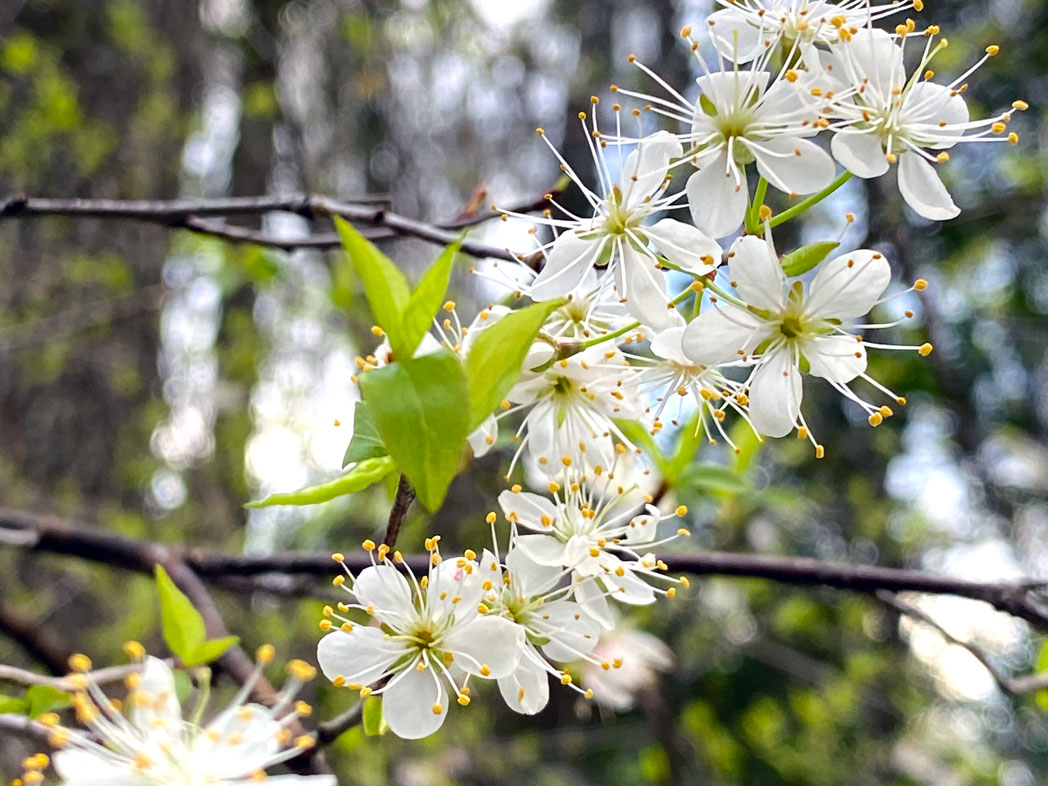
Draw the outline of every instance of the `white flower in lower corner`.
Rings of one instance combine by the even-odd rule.
[[[658,595],[674,596],[676,583],[688,584],[686,579],[675,579],[664,574],[668,567],[651,550],[689,532],[680,528],[671,536],[659,539],[658,526],[661,521],[687,513],[682,505],[672,514],[664,515],[634,488],[618,487],[613,467],[592,483],[577,473],[566,476],[566,489],[554,481],[548,486],[553,499],[521,490],[518,485],[500,494],[499,503],[506,517],[514,526],[513,546],[538,565],[557,568],[572,575],[571,587],[574,598],[584,611],[608,629],[614,624],[608,598],[631,605],[646,605],[654,602]],[[659,587],[660,582],[670,583],[668,588]],[[528,534],[518,534],[520,527]]]
[[[826,62],[836,78],[849,86],[836,101],[831,149],[837,161],[860,178],[876,178],[886,173],[892,164],[898,163],[898,185],[903,198],[912,209],[929,220],[948,220],[960,213],[933,165],[949,160],[948,150],[961,142],[1018,142],[1016,133],[1005,134],[1010,111],[981,121],[972,121],[963,94],[966,78],[999,49],[995,46],[988,47],[982,60],[949,84],[938,84],[928,81],[933,72],[926,69],[937,52],[946,46],[946,39],[932,45],[937,28],[930,28],[925,33],[894,36],[880,29],[863,29],[834,46]],[[925,39],[922,56],[914,69],[908,69],[903,59],[907,41]],[[1028,108],[1024,101],[1017,101],[1011,106],[1018,111]]]
[[[551,665],[550,660],[563,663],[589,659],[601,633],[601,625],[582,611],[578,604],[568,599],[571,589],[558,587],[566,572],[558,567],[538,565],[518,549],[512,547],[505,558],[505,571],[491,552],[485,551],[480,560],[480,570],[485,578],[484,609],[486,613],[511,619],[526,631],[524,650],[516,671],[497,680],[501,693],[509,708],[523,714],[537,714],[548,702],[550,677],[588,697],[589,693],[575,684],[569,672]]]
[[[741,299],[722,297],[690,323],[683,334],[682,351],[695,362],[707,365],[753,365],[747,382],[750,422],[759,433],[778,438],[795,429],[814,443],[818,457],[823,455],[822,447],[816,443],[801,413],[803,372],[824,379],[847,398],[864,407],[874,427],[893,413],[890,407],[869,404],[849,388],[848,383],[860,377],[902,405],[905,401],[866,374],[867,348],[913,350],[927,356],[932,346],[897,346],[871,343],[844,327],[877,306],[892,277],[888,261],[877,251],[859,249],[822,263],[806,291],[802,281],[788,282],[771,242],[754,236],[744,236],[735,241],[729,254],[730,281]],[[892,327],[897,323],[854,325],[851,329]],[[912,289],[924,289],[925,282],[919,280]]]
[[[665,644],[653,635],[642,631],[618,628],[603,635],[592,655],[602,664],[611,663],[613,668],[599,667],[590,662],[583,666],[583,679],[592,691],[594,702],[616,711],[626,711],[635,706],[639,692],[655,684],[658,672],[668,672],[674,664],[673,654]]]
[[[204,786],[239,785],[264,777],[264,770],[296,756],[315,743],[311,735],[294,738],[290,726],[311,711],[303,702],[291,703],[299,687],[316,673],[314,668],[299,660],[289,663],[290,676],[272,708],[244,703],[264,665],[272,658],[272,646],[260,648],[257,670],[228,706],[204,726],[185,718],[176,695],[173,671],[161,660],[145,656],[140,644],[131,643],[125,648],[143,663],[142,671],[129,675],[126,714],[109,700],[87,672],[91,663],[81,654],[70,660],[76,672],[71,678],[83,687],[75,692],[73,704],[78,719],[92,734],[60,726],[58,715],[43,715],[39,721],[52,728],[51,743],[60,749],[53,757],[54,769],[66,786],[128,786],[154,784],[169,786]],[[336,786],[334,776],[281,775],[267,779],[280,784],[307,783],[311,786]]]
[[[457,678],[462,675],[488,679],[503,678],[515,672],[524,649],[524,629],[505,618],[481,615],[478,606],[485,589],[473,555],[442,562],[437,545],[439,538],[429,538],[426,544],[431,557],[428,575],[417,580],[410,571],[401,572],[402,557],[397,551],[390,560],[386,546],[380,547],[375,561],[375,544],[366,540],[365,547],[372,555],[372,564],[354,578],[346,567],[351,587],[337,580],[353,597],[353,603],[339,603],[339,612],[361,610],[382,627],[356,623],[327,606],[321,628],[332,631],[318,644],[318,659],[322,672],[335,684],[359,691],[362,697],[381,695],[383,716],[393,734],[410,740],[427,736],[441,728],[450,707],[449,696],[453,694],[460,705],[469,705],[469,688]],[[330,619],[334,618],[341,623],[336,629]]]

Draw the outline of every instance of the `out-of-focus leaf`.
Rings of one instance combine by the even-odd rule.
[[[747,481],[732,470],[719,465],[711,464],[699,464],[689,467],[682,475],[678,485],[681,487],[702,489],[707,491],[731,495],[737,495],[751,491],[752,487]]]
[[[200,644],[189,653],[189,657],[183,657],[182,659],[186,666],[203,665],[215,661],[231,648],[239,643],[239,636],[227,636],[219,638],[208,640]]]
[[[376,429],[367,403],[363,401],[357,401],[354,409],[353,434],[343,460],[343,468],[351,463],[384,456],[389,454]]]
[[[702,441],[706,438],[697,428],[699,421],[699,415],[697,411],[692,417],[680,427],[673,450],[668,458],[663,474],[664,480],[670,485],[676,485],[676,481],[693,460]]]
[[[206,638],[206,628],[203,618],[189,599],[175,584],[161,565],[155,567],[157,588],[160,602],[162,633],[170,651],[185,661]]]
[[[464,441],[469,432],[470,399],[459,360],[447,350],[432,355],[402,360],[362,374],[359,383],[379,434],[393,459],[414,487],[421,505],[434,512],[442,503],[448,487],[457,471]]]
[[[364,699],[362,710],[362,724],[365,735],[370,736],[377,736],[385,734],[388,727],[385,722],[382,712],[382,700],[380,696],[369,696]]]
[[[617,426],[628,439],[643,450],[645,455],[653,461],[660,475],[665,478],[669,469],[669,462],[667,458],[662,452],[648,428],[636,420],[623,420],[615,420]]]
[[[0,695],[0,714],[27,714],[30,707],[29,701],[23,699],[4,695]]]
[[[523,362],[535,338],[549,314],[562,304],[562,300],[534,304],[507,314],[494,324],[484,329],[476,339],[469,352],[465,364],[471,408],[470,427],[475,428],[496,409],[520,375]]]
[[[65,708],[71,704],[72,697],[67,693],[48,685],[33,685],[27,689],[28,713],[30,717],[36,718],[44,714]]]
[[[317,504],[360,491],[378,481],[397,467],[395,462],[389,455],[360,461],[348,472],[340,477],[326,483],[308,487],[291,492],[273,494],[261,500],[257,500],[246,503],[247,508],[263,508],[278,505],[286,505],[301,506]],[[379,373],[375,371],[368,374]]]
[[[821,262],[835,249],[839,246],[839,242],[833,241],[818,241],[806,245],[784,256],[782,260],[782,265],[784,272],[787,276],[797,276],[809,271]]]
[[[422,278],[417,288],[411,294],[401,316],[402,328],[396,342],[391,338],[391,344],[395,357],[409,357],[413,355],[421,340],[431,327],[435,316],[443,303],[453,265],[462,243],[457,242],[448,246],[444,251],[433,263]]]

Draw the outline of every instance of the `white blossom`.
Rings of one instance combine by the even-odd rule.
[[[129,675],[126,714],[107,698],[86,670],[91,666],[84,656],[74,656],[75,680],[83,687],[74,694],[73,705],[78,719],[92,734],[59,726],[57,715],[44,716],[41,721],[52,728],[52,744],[60,748],[52,760],[60,781],[68,786],[146,786],[153,783],[168,786],[238,786],[263,777],[266,769],[294,757],[315,744],[312,736],[294,738],[289,726],[311,711],[307,704],[291,702],[300,685],[316,673],[312,666],[296,660],[289,665],[290,676],[272,708],[245,702],[261,672],[262,665],[272,658],[272,647],[261,647],[256,670],[225,709],[205,725],[199,725],[200,704],[191,718],[184,717],[176,693],[173,671],[160,659],[145,656],[140,644],[132,643],[126,648],[142,660],[142,671]],[[315,786],[336,786],[334,776],[282,775],[268,778],[268,782],[288,786],[299,783]]]
[[[514,487],[500,494],[499,503],[506,517],[514,526],[513,546],[537,564],[571,571],[574,598],[587,613],[608,628],[613,624],[608,598],[631,605],[646,605],[654,602],[659,594],[674,596],[675,587],[666,589],[653,582],[666,581],[675,585],[679,580],[665,576],[666,566],[651,550],[689,532],[680,528],[673,536],[659,539],[658,524],[674,515],[683,516],[687,508],[679,507],[674,514],[664,515],[635,488],[623,488],[615,485],[613,469],[593,483],[576,473],[566,473],[565,488],[555,481],[548,484],[552,499]],[[518,534],[518,528],[526,530],[528,534]]]
[[[332,631],[320,641],[317,654],[321,670],[334,684],[360,691],[362,697],[381,695],[383,717],[393,733],[408,740],[427,736],[441,727],[450,707],[449,696],[453,694],[460,705],[469,705],[469,689],[455,677],[463,675],[487,679],[503,678],[516,671],[524,645],[525,629],[505,618],[481,615],[479,609],[484,583],[473,554],[444,562],[439,556],[438,538],[429,538],[426,545],[430,555],[428,575],[418,580],[409,570],[402,572],[399,551],[390,560],[387,546],[380,546],[375,560],[375,544],[366,540],[365,547],[372,556],[372,564],[354,577],[346,567],[349,585],[339,582],[352,595],[353,603],[339,603],[338,612],[327,606],[324,628]],[[378,625],[359,624],[343,615],[351,610],[362,611]],[[330,622],[333,618],[341,623],[337,628]]]
[[[795,428],[815,443],[801,413],[802,372],[825,379],[843,395],[866,409],[871,425],[877,425],[893,413],[890,407],[869,404],[852,391],[847,384],[860,377],[903,405],[906,400],[888,390],[866,374],[867,348],[908,349],[927,355],[932,346],[906,347],[870,343],[844,326],[868,313],[880,300],[891,279],[890,265],[881,253],[863,249],[844,254],[822,264],[807,289],[801,281],[788,282],[770,239],[747,236],[737,239],[729,253],[729,269],[737,297],[721,297],[687,326],[683,336],[682,349],[691,360],[706,365],[745,364],[754,366],[747,380],[750,422],[762,435],[782,437]],[[886,327],[892,325],[857,325],[856,329]],[[816,444],[817,454],[822,456],[822,447]],[[923,280],[914,287],[923,289]]]
[[[657,678],[657,672],[667,672],[674,664],[673,652],[658,638],[647,632],[619,627],[612,631],[605,632],[593,653],[603,663],[611,663],[613,668],[596,667],[590,661],[583,665],[582,678],[593,692],[593,699],[600,705],[616,711],[627,711],[634,706],[640,691],[654,684]]]
[[[563,297],[574,291],[594,267],[607,267],[614,280],[614,289],[631,315],[652,328],[664,324],[668,318],[668,297],[662,259],[680,268],[700,275],[709,272],[720,260],[720,246],[697,228],[666,216],[653,224],[645,223],[651,216],[676,206],[678,196],[666,194],[670,161],[682,155],[681,143],[671,134],[662,131],[640,140],[633,150],[625,155],[622,142],[612,143],[621,171],[617,180],[612,177],[604,140],[597,129],[595,112],[592,130],[586,130],[599,185],[597,191],[591,190],[539,131],[562,163],[562,168],[582,192],[590,208],[590,216],[577,216],[556,204],[564,218],[528,219],[555,227],[559,232],[555,240],[540,247],[546,263],[528,290],[532,298],[539,301]]]
[[[865,28],[834,46],[826,64],[837,79],[849,86],[835,100],[832,151],[836,160],[859,178],[881,177],[897,162],[899,191],[909,206],[929,220],[948,220],[960,212],[933,166],[949,159],[948,149],[962,142],[1018,142],[1015,132],[1002,136],[1011,117],[1008,112],[984,120],[972,121],[963,95],[966,78],[998,50],[996,46],[988,47],[981,61],[948,84],[932,83],[933,72],[928,68],[937,52],[947,45],[944,39],[933,45],[937,28],[931,28],[922,35],[909,35],[905,25],[896,37],[882,30]],[[907,41],[924,38],[923,52],[914,69],[907,69],[904,58]],[[1012,108],[1026,109],[1026,102],[1016,101]]]

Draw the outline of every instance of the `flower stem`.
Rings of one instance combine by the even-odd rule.
[[[759,234],[760,230],[759,215],[760,208],[763,204],[767,189],[768,184],[765,178],[760,176],[756,189],[753,201],[747,210],[745,217],[745,227],[747,234]]]
[[[777,215],[772,217],[769,223],[771,227],[777,226],[801,214],[833,193],[848,181],[853,176],[850,171],[846,170],[824,189],[810,196],[788,209]]]

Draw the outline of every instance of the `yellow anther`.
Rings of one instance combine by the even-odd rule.
[[[463,706],[468,706],[470,702],[470,698],[464,694],[460,694],[457,698],[457,703]]]
[[[692,30],[691,26],[684,26],[680,32],[680,36],[685,39],[690,37]]]
[[[375,550],[376,546],[373,540],[369,539],[363,540],[362,546],[366,551],[370,552]]]
[[[323,619],[319,621],[319,627],[322,631],[327,632],[331,631],[333,627],[333,623],[328,619]]]
[[[439,715],[442,713],[443,709],[442,705],[439,703],[434,703],[432,706],[432,711],[434,715]]]
[[[870,426],[875,427],[880,426],[884,419],[882,415],[878,412],[873,412],[868,418],[868,422]]]
[[[471,549],[466,549],[464,553],[465,558],[472,561],[476,559],[476,552]]]
[[[1012,102],[1012,107],[1019,111],[1025,111],[1029,108],[1029,104],[1023,100],[1017,100]]]
[[[256,649],[256,660],[262,664],[267,664],[271,662],[275,655],[275,650],[272,644],[264,644]]]
[[[312,707],[304,701],[299,700],[295,704],[295,710],[298,715],[304,717],[309,717],[312,713]]]
[[[371,695],[373,691],[371,687],[365,686],[359,687],[359,694],[362,699],[366,698]]]
[[[323,607],[322,612],[323,617],[331,617],[334,612],[334,608],[328,605]]]
[[[587,689],[584,694],[584,697],[589,700],[593,699],[594,693],[592,689]]]
[[[665,593],[667,598],[671,599],[675,597],[676,593],[676,588],[670,586]]]
[[[879,409],[880,414],[886,418],[893,416],[894,412],[889,406],[885,405]]]
[[[917,291],[923,291],[928,287],[928,283],[925,279],[921,278],[914,281],[913,289]]]
[[[379,336],[384,336],[384,331],[377,325],[371,326],[371,331],[374,335]]]
[[[316,669],[308,663],[302,660],[296,659],[289,662],[287,668],[289,673],[295,678],[305,682],[313,679],[316,675]]]
[[[79,653],[71,655],[68,661],[69,667],[73,672],[87,672],[91,670],[92,666],[92,662],[86,655]]]
[[[677,530],[677,534],[682,537],[690,536],[690,531],[685,528],[680,528]]]
[[[485,520],[489,525],[495,523],[497,519],[496,513],[492,511],[488,513]]]
[[[485,677],[489,676],[491,672],[490,667],[486,664],[482,664],[479,670],[480,674]]]
[[[572,683],[573,679],[570,673],[565,671],[561,676],[560,680],[563,685],[568,685]]]
[[[990,57],[997,55],[1000,49],[1000,46],[993,44],[995,45],[990,45],[986,47],[985,51]]]
[[[944,151],[937,154],[936,159],[938,162],[942,163],[946,162],[950,160],[950,156],[948,152]]]
[[[926,357],[932,353],[933,349],[933,345],[930,343],[924,343],[918,348],[918,352],[921,356]]]
[[[443,309],[449,312],[453,311],[456,307],[456,302],[452,300],[447,300],[443,305]]]
[[[622,667],[623,663],[623,660],[620,656],[612,661],[613,668],[618,669]]]
[[[146,651],[142,644],[136,641],[126,641],[122,647],[123,651],[131,660],[140,660],[144,658],[146,654]]]
[[[825,451],[824,446],[820,444],[816,446],[815,453],[817,459],[823,459],[825,456]]]
[[[1010,132],[1007,137],[1010,144],[1014,145],[1018,144],[1019,138],[1018,134],[1015,132]]]
[[[337,575],[332,579],[332,584],[337,587],[341,586],[345,583],[346,577],[343,575]]]
[[[768,221],[772,216],[772,210],[769,206],[765,205],[761,205],[758,212],[761,221]]]
[[[679,580],[682,586],[686,588],[690,588],[691,584],[690,579],[685,576],[680,576]]]
[[[675,512],[678,517],[682,517],[686,515],[688,511],[687,507],[685,505],[681,505],[677,507]]]
[[[293,746],[301,750],[307,750],[315,746],[315,741],[313,737],[306,735],[302,735],[295,739]]]
[[[788,81],[792,83],[797,81],[798,75],[796,71],[792,69],[790,69],[786,72],[785,77]]]

